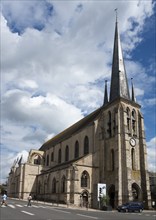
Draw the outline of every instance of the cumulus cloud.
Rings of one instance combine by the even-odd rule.
[[[53,12],[53,8],[52,4],[47,1],[39,1],[35,0],[37,1],[9,1],[11,2],[4,1],[2,5],[2,11],[5,18],[7,18],[7,24],[10,29],[12,32],[16,32],[20,34],[24,32],[26,28],[33,28],[38,30],[42,30],[45,26],[45,24],[48,20],[49,17],[52,16]]]
[[[4,100],[2,104],[2,114],[3,118],[6,118],[11,121],[15,121],[16,123],[20,124],[24,123],[25,126],[29,126],[29,124],[33,123],[37,125],[42,125],[43,129],[48,131],[53,128],[55,123],[55,132],[57,132],[72,124],[75,120],[80,120],[78,119],[82,118],[82,114],[80,110],[73,105],[69,104],[57,96],[49,93],[44,96],[31,96],[31,94],[27,92],[24,92],[20,90],[12,90],[8,92],[7,92],[5,96],[4,95]],[[13,101],[14,105],[12,107],[12,103]],[[67,119],[67,115],[68,113],[69,117]],[[59,115],[61,115],[61,120],[59,116]],[[6,111],[7,107],[9,109]]]
[[[127,57],[126,66],[128,76],[134,78],[135,89],[137,97],[142,97],[145,92],[150,91],[153,81],[153,77],[148,75],[144,66],[138,61],[133,61],[131,53],[134,49],[142,40],[141,33],[144,27],[145,20],[153,14],[153,6],[152,1],[109,2],[61,1],[45,1],[2,1],[1,28],[1,40],[1,65],[2,123],[2,143],[5,157],[9,159],[23,150],[29,151],[29,149],[34,148],[38,149],[44,141],[66,128],[84,116],[100,106],[103,102],[104,79],[110,80],[115,17],[114,8],[118,7],[119,11],[119,25],[124,53],[125,57]]]
[[[148,167],[150,171],[152,171],[156,172],[156,137],[152,138],[148,143],[147,141],[147,148],[148,162]]]
[[[21,163],[25,163],[27,161],[28,157],[28,151],[24,150],[21,151],[17,153],[16,153],[12,151],[3,151],[3,156],[1,156],[1,165],[0,174],[1,178],[0,183],[3,183],[7,181],[6,178],[6,176],[7,178],[11,168],[15,161],[17,161],[16,167],[17,165],[18,167],[18,162],[20,159],[21,157]]]

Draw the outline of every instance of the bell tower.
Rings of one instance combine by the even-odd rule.
[[[132,81],[132,95],[129,94],[129,87],[125,68],[121,45],[118,27],[118,22],[116,16],[115,30],[114,43],[113,56],[110,93],[110,98],[108,101],[107,88],[107,82],[105,85],[105,94],[103,108],[103,120],[104,132],[103,149],[104,160],[101,180],[107,185],[107,193],[110,200],[110,204],[114,207],[128,201],[137,201],[144,202],[145,207],[151,207],[151,200],[147,161],[147,152],[144,125],[144,119],[140,110],[141,106],[135,101],[134,87]]]

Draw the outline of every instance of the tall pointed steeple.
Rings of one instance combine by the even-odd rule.
[[[104,101],[103,105],[106,105],[108,103],[108,99],[107,86],[107,80],[105,80],[105,90],[104,97]]]
[[[122,51],[120,40],[120,37],[118,31],[118,27],[117,14],[116,17],[115,31],[114,42],[113,58],[112,67],[111,83],[110,92],[110,101],[112,101],[116,99],[117,98],[121,97],[126,99],[130,99],[128,83],[126,73],[125,68]]]

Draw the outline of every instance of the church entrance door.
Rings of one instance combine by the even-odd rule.
[[[115,207],[115,185],[111,185],[108,191],[109,201],[110,206],[113,208]]]
[[[135,183],[133,183],[132,186],[132,195],[133,201],[142,201],[142,196],[140,187]]]
[[[82,193],[81,196],[81,201],[82,199],[81,205],[84,207],[88,207],[88,193],[86,191]]]

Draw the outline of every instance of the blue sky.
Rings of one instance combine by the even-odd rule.
[[[15,159],[22,155],[25,162],[30,149],[38,149],[44,142],[102,105],[104,93],[104,80],[108,79],[108,88],[110,84],[111,69],[115,23],[115,14],[114,9],[118,7],[118,21],[125,61],[127,75],[130,87],[130,78],[133,77],[137,101],[142,107],[145,123],[149,170],[154,171],[156,167],[155,161],[156,157],[155,151],[156,145],[155,119],[156,115],[156,77],[155,72],[156,66],[155,61],[156,49],[155,40],[156,36],[155,29],[155,17],[156,7],[152,1],[110,1],[28,1],[20,0],[8,1],[1,1],[1,83],[1,97],[2,101],[1,108],[1,178],[0,182],[4,182],[8,174],[10,167]]]

